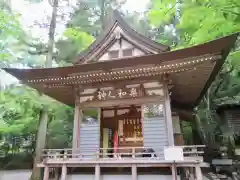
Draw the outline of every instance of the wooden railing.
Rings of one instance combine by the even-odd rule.
[[[105,148],[95,149],[74,149],[76,150],[70,149],[44,149],[43,152],[42,156],[43,160],[51,159],[58,160],[65,159],[69,159],[88,160],[92,160],[117,159],[119,160],[129,158],[140,159],[144,158],[157,159],[164,159],[164,149],[151,148],[137,147],[133,147],[129,148],[125,147],[123,148],[119,148],[114,152],[114,148],[103,149]],[[203,149],[206,146],[200,145],[196,145],[198,146],[177,146],[183,148],[184,159],[189,160],[196,160],[203,161],[202,157],[204,152]]]

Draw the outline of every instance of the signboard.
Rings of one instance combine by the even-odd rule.
[[[183,152],[183,148],[179,147],[168,147],[164,149],[164,154],[165,160],[172,161],[180,161],[184,160]]]
[[[143,94],[142,90],[139,88],[130,88],[126,89],[122,89],[110,90],[103,91],[105,90],[98,91],[96,92],[96,96],[93,98],[96,100],[104,100],[117,99],[130,98],[134,98],[142,96]]]

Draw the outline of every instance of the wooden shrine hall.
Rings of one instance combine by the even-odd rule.
[[[60,150],[48,149],[44,150],[43,161],[39,162],[39,166],[44,168],[44,180],[49,178],[49,167],[62,167],[62,180],[66,179],[67,169],[73,167],[91,167],[95,169],[92,175],[95,180],[106,179],[106,172],[103,176],[103,168],[130,168],[129,179],[135,180],[140,179],[144,180],[152,176],[152,174],[143,175],[141,168],[148,168],[150,173],[152,168],[169,168],[171,174],[169,174],[170,179],[182,179],[182,175],[175,168],[195,168],[191,171],[196,180],[202,180],[201,167],[205,166],[200,149],[203,145],[185,146],[180,120],[192,120],[193,107],[196,107],[219,71],[235,42],[238,34],[231,35],[199,45],[188,48],[172,51],[168,46],[155,42],[132,29],[121,17],[118,13],[114,11],[103,34],[95,40],[92,45],[78,56],[74,66],[38,69],[23,69],[5,68],[4,70],[19,79],[23,83],[60,102],[75,108],[75,114],[71,149]],[[183,159],[178,161],[166,159],[165,149],[169,147],[179,147],[183,149]],[[168,179],[168,177],[162,177],[160,172],[158,179]],[[115,178],[121,178],[123,174],[119,173]],[[186,175],[186,179],[191,179]]]

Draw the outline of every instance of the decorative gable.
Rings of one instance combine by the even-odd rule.
[[[91,63],[91,62],[104,61],[135,56],[140,56],[149,54],[153,54],[165,52],[170,50],[169,47],[158,43],[140,34],[134,30],[123,20],[118,12],[114,11],[111,18],[111,23],[108,25],[106,25],[107,29],[105,31],[102,36],[98,37],[92,45],[85,51],[81,53],[78,57],[76,64]]]
[[[113,43],[106,49],[102,52],[103,54],[99,56],[99,58],[95,60],[100,61],[112,60],[114,59],[125,58],[135,56],[139,56],[149,54],[153,54],[157,53],[157,52],[140,45],[136,45],[137,41],[136,43],[135,40],[130,37],[126,36],[124,33],[120,33],[119,38],[115,38],[114,43]]]

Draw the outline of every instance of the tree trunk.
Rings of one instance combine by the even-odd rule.
[[[33,169],[31,177],[32,180],[36,180],[41,179],[41,169],[37,167],[37,164],[41,162],[41,157],[42,151],[45,147],[47,134],[48,118],[48,113],[47,108],[44,104],[43,107],[40,112],[39,119],[39,125],[36,140],[36,144],[34,162]],[[58,0],[53,0],[53,5],[52,3],[53,8],[52,15],[49,32],[48,49],[48,54],[46,60],[45,67],[48,68],[52,67],[53,52],[54,42],[54,38],[56,26],[57,9],[58,5]],[[42,96],[42,94],[39,95]]]
[[[100,0],[99,4],[100,2],[100,19],[101,23],[102,31],[104,31],[106,27],[105,26],[105,0]]]
[[[196,129],[197,131],[198,129],[199,135],[201,137],[202,141],[205,141],[206,143],[206,134],[203,127],[200,119],[198,115],[199,114],[195,114],[194,122],[192,123],[194,123],[194,127],[192,127]]]
[[[41,109],[39,116],[39,125],[37,135],[36,145],[35,152],[35,156],[34,160],[33,169],[31,177],[32,180],[36,180],[41,178],[41,175],[40,168],[37,167],[37,164],[41,162],[41,156],[42,150],[45,146],[45,143],[47,131],[47,127],[48,117],[47,111],[44,107],[43,109]]]

